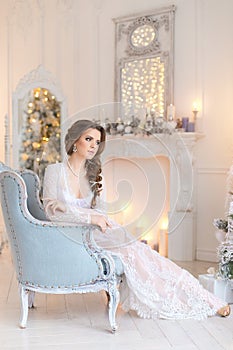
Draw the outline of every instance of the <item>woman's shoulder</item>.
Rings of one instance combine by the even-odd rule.
[[[57,172],[61,170],[63,166],[63,163],[59,162],[60,163],[56,162],[58,163],[53,163],[48,165],[46,169],[47,172],[51,172],[55,171]]]

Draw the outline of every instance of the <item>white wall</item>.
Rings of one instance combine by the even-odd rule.
[[[12,110],[12,94],[22,77],[41,63],[56,77],[67,99],[69,113],[72,114],[83,108],[93,105],[113,101],[114,83],[114,27],[112,18],[156,9],[161,6],[176,4],[177,8],[175,19],[175,103],[178,116],[190,116],[193,99],[198,99],[202,105],[198,127],[206,135],[198,143],[196,157],[198,167],[197,190],[197,258],[202,259],[215,259],[217,242],[214,236],[213,218],[224,215],[224,206],[226,173],[232,161],[233,146],[231,137],[233,129],[232,115],[233,77],[233,43],[232,39],[233,27],[232,15],[233,11],[233,0],[149,0],[145,1],[137,0],[76,0],[65,1],[51,0],[47,1],[25,0],[21,2],[13,0],[0,0],[0,7],[0,117],[2,121],[0,131],[0,159],[4,161],[4,116],[7,112],[11,118]]]

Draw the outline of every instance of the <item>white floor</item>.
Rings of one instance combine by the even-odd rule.
[[[124,313],[119,307],[117,315],[119,328],[116,334],[110,333],[108,319],[105,293],[65,296],[36,294],[36,308],[29,311],[28,327],[24,330],[18,328],[17,324],[19,316],[19,302],[17,284],[8,248],[4,248],[0,258],[1,281],[0,286],[0,349],[23,349],[27,350],[38,349],[78,349],[83,350],[92,349],[97,350],[102,349],[115,350],[146,350],[159,349],[188,350],[201,349],[206,350],[233,349],[233,312],[227,319],[215,316],[203,321],[186,320],[182,321],[158,320],[154,321],[141,319],[136,316],[134,312]],[[195,275],[206,272],[207,268],[214,264],[205,262],[191,262],[179,264]]]

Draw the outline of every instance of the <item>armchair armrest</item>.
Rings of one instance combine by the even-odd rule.
[[[99,228],[98,226],[89,224],[73,224],[38,220],[31,215],[27,207],[27,195],[25,183],[22,178],[18,173],[11,171],[5,171],[0,174],[0,180],[2,188],[2,195],[5,199],[3,207],[3,211],[9,236],[15,248],[13,254],[16,267],[18,280],[30,284],[46,284],[46,280],[50,281],[54,285],[63,285],[88,283],[92,283],[97,280],[106,279],[115,273],[115,264],[111,254],[105,251],[98,246],[94,240],[93,235],[93,231]],[[51,274],[47,275],[48,267]],[[43,266],[43,268],[38,270],[38,266]],[[37,275],[34,271],[38,271]]]

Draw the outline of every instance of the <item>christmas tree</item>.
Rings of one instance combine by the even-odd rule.
[[[28,101],[26,107],[26,111],[24,111],[22,136],[21,141],[19,165],[21,169],[30,169],[36,172],[42,182],[46,166],[50,163],[60,161],[61,157],[61,152],[60,137],[61,133],[60,124],[60,103],[56,100],[55,96],[50,93],[50,91],[44,88],[35,88],[30,92]]]
[[[233,280],[233,167],[232,165],[228,173],[226,185],[227,189],[225,208],[226,210],[226,218],[222,219],[214,219],[214,225],[219,229],[224,230],[226,233],[225,240],[219,246],[217,251],[219,260],[219,275],[224,279]]]

